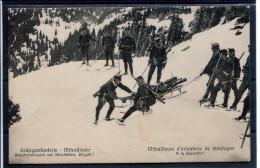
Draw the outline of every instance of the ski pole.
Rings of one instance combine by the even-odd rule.
[[[121,71],[120,68],[120,55],[121,51],[119,51],[118,57],[118,61],[119,71]]]
[[[95,61],[96,63],[96,61],[101,55],[104,51],[103,49],[102,51],[95,59],[90,65],[91,66]]]
[[[242,149],[243,147],[243,146],[247,132],[250,126],[250,120],[249,120],[244,134],[241,146]]]
[[[148,64],[148,65],[141,75],[142,77],[144,73],[145,73],[148,68],[150,64]],[[137,83],[136,82],[133,88],[135,88],[135,87]]]
[[[191,83],[192,82],[198,80],[201,76],[200,75],[196,77],[192,80],[183,86],[184,87]]]

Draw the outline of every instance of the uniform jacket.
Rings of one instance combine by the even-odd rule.
[[[217,54],[212,56],[210,60],[206,66],[203,71],[203,74],[206,74],[211,75],[213,72],[213,70],[216,66],[219,59],[219,55],[220,56],[218,52]]]
[[[150,91],[144,86],[139,86],[138,91],[137,89],[137,93],[134,100],[134,104],[137,104],[137,102],[139,99],[143,99],[146,103],[149,106],[153,105],[156,101],[156,99]],[[148,87],[150,87],[149,84]]]
[[[134,53],[136,49],[136,46],[134,38],[128,35],[126,35],[120,40],[119,49],[119,50],[123,50],[121,51],[129,53]]]
[[[117,95],[115,91],[117,87],[117,86],[114,85],[113,80],[114,79],[110,80],[104,85],[100,88],[100,95],[104,96],[103,95],[106,93],[106,95],[113,99],[118,99]],[[130,93],[132,92],[129,88],[121,83],[118,86],[118,87],[127,92]]]
[[[234,69],[233,68],[234,76],[232,77],[236,78],[240,78],[241,68],[240,69],[240,64],[238,58],[234,57],[234,60],[230,60],[232,61],[232,65]]]
[[[111,36],[104,36],[102,39],[102,46],[107,47],[109,47],[114,48],[115,46],[115,42]]]
[[[79,40],[78,44],[81,46],[85,45],[86,46],[90,45],[90,42],[95,40],[93,39],[95,38],[93,38],[88,34],[84,34],[86,35],[81,35],[79,36]]]
[[[161,66],[165,65],[167,62],[167,56],[166,49],[163,47],[158,47],[160,48],[153,46],[150,53],[149,60],[152,64],[156,65]]]

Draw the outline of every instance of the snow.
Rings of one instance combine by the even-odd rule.
[[[247,137],[243,149],[239,148],[242,141],[238,136],[244,132],[247,123],[232,121],[241,114],[237,112],[228,112],[222,109],[205,109],[196,102],[203,96],[208,78],[206,75],[184,87],[187,93],[173,99],[167,99],[165,105],[158,102],[152,107],[153,113],[143,115],[142,112],[135,112],[125,121],[126,127],[120,126],[113,121],[107,122],[103,121],[108,108],[108,103],[104,106],[100,113],[101,124],[96,127],[91,127],[95,117],[96,100],[92,95],[111,77],[118,72],[118,68],[105,71],[95,71],[93,70],[104,65],[106,61],[102,60],[96,62],[89,70],[84,66],[80,67],[81,62],[72,62],[38,70],[9,80],[9,95],[15,103],[20,103],[22,120],[11,127],[9,131],[9,155],[14,157],[14,153],[19,153],[20,148],[57,148],[62,151],[64,147],[78,148],[90,148],[94,153],[94,157],[55,157],[41,158],[36,157],[26,158],[13,157],[11,163],[60,163],[95,163],[100,162],[104,163],[111,162],[117,163],[130,162],[200,162],[207,161],[211,162],[244,161],[250,161],[250,141]],[[248,55],[247,48],[249,41],[249,23],[245,26],[240,36],[235,36],[235,31],[229,30],[234,26],[236,19],[231,22],[217,26],[204,32],[194,35],[192,39],[175,46],[168,55],[168,62],[162,76],[162,81],[169,79],[172,75],[181,78],[186,77],[189,81],[198,76],[211,57],[211,42],[218,42],[221,48],[235,48],[238,58],[245,50],[245,55],[240,61],[243,66]],[[234,150],[226,151],[204,151],[202,155],[194,156],[185,156],[178,155],[174,152],[147,152],[147,146],[162,147],[201,147],[234,147]],[[148,60],[147,56],[140,58],[134,58],[134,72],[136,76],[141,75],[146,67]],[[122,82],[134,91],[138,88],[133,88],[135,81],[127,75],[122,77]],[[115,109],[111,117],[120,118],[124,115],[120,111],[126,111],[128,107]],[[222,103],[224,94],[219,91],[217,103]],[[129,95],[117,88],[118,96],[124,96]],[[230,92],[229,106],[234,99],[233,92]],[[151,82],[154,85],[156,78],[156,71]],[[187,51],[180,51],[187,46],[191,46]],[[243,103],[239,103],[238,109],[242,110]],[[115,101],[115,105],[122,105],[120,101]],[[144,78],[147,79],[148,69],[144,74]],[[121,71],[124,63],[120,60]],[[120,63],[115,59],[116,64]]]
[[[105,19],[104,19],[103,23],[99,24],[93,24],[89,25],[89,29],[92,31],[94,28],[96,33],[96,36],[99,30],[103,30],[106,25],[110,25],[110,23],[114,21],[116,19],[122,17],[130,12],[133,8],[134,7],[128,7],[123,9],[125,10],[121,12],[123,13],[115,14],[117,13],[112,13],[108,19],[108,17]]]
[[[190,32],[190,30],[189,26],[190,22],[194,20],[194,15],[197,9],[201,7],[198,6],[192,6],[190,7],[192,12],[189,14],[179,14],[178,16],[183,20],[183,24],[184,24],[183,30],[187,32]]]
[[[161,29],[161,27],[165,30],[169,29],[171,22],[171,20],[167,19],[169,20],[165,19],[161,21],[157,18],[155,19],[146,19],[146,22],[148,26],[155,26],[156,28],[156,33],[160,27]]]
[[[43,17],[40,18],[41,25],[39,26],[35,26],[35,27],[38,31],[39,34],[40,32],[40,30],[43,34],[47,35],[49,40],[52,41],[53,41],[55,37],[58,37],[58,41],[61,42],[66,42],[64,41],[68,39],[70,33],[73,34],[74,34],[75,30],[79,30],[81,26],[81,23],[79,22],[70,22],[70,27],[67,29],[65,29],[66,25],[67,27],[68,25],[63,19],[58,17],[50,18],[50,17],[46,15],[45,11],[43,9],[42,14],[43,12]],[[48,24],[44,24],[46,19],[51,20],[52,18],[53,22],[53,25]],[[58,20],[60,24],[60,26],[57,26],[56,23]],[[57,35],[55,35],[55,30],[57,30]],[[51,11],[55,13],[55,11],[53,10]]]

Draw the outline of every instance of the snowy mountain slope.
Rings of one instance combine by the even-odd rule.
[[[246,123],[235,122],[231,119],[241,114],[237,112],[228,112],[222,109],[207,109],[200,106],[197,102],[204,94],[208,77],[205,75],[183,88],[187,93],[176,98],[167,100],[165,105],[158,102],[152,107],[153,113],[143,115],[142,112],[135,112],[125,121],[126,127],[117,125],[114,121],[108,122],[102,121],[106,114],[108,107],[108,103],[104,106],[100,114],[101,123],[96,127],[91,127],[95,117],[96,100],[92,95],[111,77],[118,72],[118,68],[105,71],[95,71],[93,70],[104,65],[106,61],[98,61],[90,68],[80,66],[80,62],[72,62],[43,69],[27,74],[9,80],[9,94],[13,101],[20,103],[22,120],[11,127],[9,133],[10,157],[19,151],[21,147],[26,148],[39,148],[43,147],[50,148],[54,147],[62,150],[66,147],[77,148],[91,148],[94,157],[77,157],[77,162],[82,163],[111,162],[152,162],[211,161],[250,161],[250,146],[249,139],[246,139],[244,148],[240,149],[241,141],[239,137],[246,127]],[[244,57],[240,61],[243,66],[247,57],[247,46],[249,42],[249,24],[245,26],[240,36],[235,36],[235,31],[229,30],[234,26],[235,20],[226,24],[217,26],[204,32],[194,35],[192,39],[174,47],[168,55],[168,63],[162,75],[162,81],[171,77],[171,73],[175,76],[186,78],[190,81],[200,73],[211,57],[211,42],[219,42],[221,48],[235,47],[237,58],[246,50]],[[176,151],[172,152],[147,152],[147,146],[156,147],[172,147],[176,149],[180,147],[234,147],[234,150],[226,151],[204,151],[198,156],[176,155]],[[60,162],[67,163],[75,162],[75,157],[49,157],[47,162],[44,158],[14,158],[12,162],[34,163],[38,162],[51,163],[56,163]],[[134,72],[136,76],[142,74],[148,62],[147,57],[134,58]],[[135,82],[129,75],[123,77],[122,83],[135,91],[137,87],[133,89]],[[128,107],[115,109],[111,117],[121,118]],[[222,104],[223,94],[219,91],[217,102]],[[118,89],[118,96],[129,95]],[[155,83],[156,71],[151,84]],[[232,90],[229,104],[233,101]],[[189,50],[180,51],[189,45]],[[121,71],[124,63],[120,60]],[[115,105],[123,105],[118,100]],[[147,80],[148,69],[144,76]],[[242,102],[237,108],[242,109]]]

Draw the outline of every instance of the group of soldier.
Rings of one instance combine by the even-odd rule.
[[[115,88],[119,87],[127,92],[135,95],[134,104],[119,121],[121,123],[136,110],[138,110],[138,101],[140,98],[145,99],[145,109],[149,111],[149,107],[155,103],[155,98],[148,89],[154,72],[157,66],[157,83],[160,83],[162,69],[166,66],[167,60],[167,53],[160,37],[155,37],[154,42],[151,48],[148,63],[150,67],[148,74],[147,82],[145,84],[144,78],[141,76],[134,78],[133,65],[133,58],[136,48],[135,39],[130,34],[130,29],[126,28],[124,31],[124,35],[119,42],[119,47],[124,65],[124,75],[128,75],[128,67],[133,78],[137,81],[139,88],[136,94],[134,93],[127,87],[121,83],[121,75],[117,74],[110,80],[100,88],[98,96],[98,104],[96,108],[96,118],[94,123],[97,124],[100,111],[105,103],[109,102],[109,108],[105,120],[109,121],[111,120],[110,116],[115,108],[114,100],[118,99],[124,101],[124,98],[116,96]],[[231,89],[234,91],[235,99],[233,103],[230,107],[230,109],[236,110],[238,103],[246,90],[250,88],[249,61],[249,55],[246,63],[241,70],[244,74],[240,87],[237,89],[237,82],[240,78],[241,71],[239,59],[235,56],[235,48],[221,49],[218,43],[212,43],[212,50],[213,54],[209,62],[200,75],[206,74],[210,77],[207,83],[207,89],[203,97],[199,102],[202,103],[209,101],[210,103],[207,107],[214,108],[215,106],[215,102],[219,91],[222,90],[224,93],[224,100],[220,107],[227,108],[228,106],[228,100]],[[103,66],[109,66],[109,58],[111,59],[113,68],[115,66],[114,61],[114,55],[115,41],[109,34],[107,30],[104,30],[104,35],[102,38],[102,47],[103,45],[106,59],[106,64]],[[82,30],[79,39],[78,45],[81,50],[83,57],[83,63],[87,62],[89,66],[89,60],[88,51],[91,41],[96,41],[84,30]],[[250,96],[249,98],[249,91],[248,94],[244,100],[244,105],[242,114],[238,117],[234,119],[238,120],[246,119],[246,115],[249,110]]]
[[[141,76],[134,78],[133,65],[133,58],[136,48],[135,40],[130,34],[130,29],[126,28],[124,31],[124,36],[120,39],[119,44],[119,49],[121,53],[125,71],[123,75],[128,75],[128,65],[132,77],[136,80],[139,87],[136,93],[132,92],[129,88],[121,83],[122,74],[117,74],[110,80],[101,87],[98,93],[98,104],[96,108],[96,115],[94,124],[98,124],[100,111],[106,102],[110,103],[109,104],[109,108],[105,120],[110,122],[111,118],[110,117],[115,107],[114,100],[118,99],[125,102],[125,98],[117,96],[115,91],[117,87],[118,87],[125,91],[134,95],[134,105],[131,107],[129,109],[122,118],[118,120],[119,123],[123,123],[125,119],[131,115],[135,111],[140,109],[140,100],[143,99],[142,110],[146,111],[150,109],[150,106],[154,104],[156,99],[149,90],[150,86],[149,84],[152,78],[152,76],[157,66],[157,83],[159,83],[161,78],[162,70],[166,65],[167,61],[167,55],[166,50],[162,44],[161,39],[159,36],[155,38],[153,47],[151,48],[151,52],[149,56],[148,65],[150,68],[148,75],[147,83],[145,83],[144,78]],[[114,54],[115,42],[111,36],[109,36],[108,31],[105,30],[102,39],[102,46],[104,47],[104,51],[106,59],[106,64],[103,66],[109,66],[108,62],[110,57],[112,63],[111,67],[115,67],[114,60]],[[87,60],[87,65],[89,65],[88,53],[88,49],[91,41],[96,41],[90,35],[82,31],[81,36],[80,34],[78,45],[81,50],[83,57],[83,65]]]
[[[161,39],[159,36],[154,38],[154,44],[151,49],[151,53],[149,56],[148,67],[150,64],[150,69],[148,75],[147,83],[150,83],[153,74],[157,66],[157,83],[159,83],[161,78],[162,70],[166,65],[167,61],[167,57],[166,50],[162,43]],[[124,36],[120,39],[119,44],[119,49],[121,53],[123,62],[124,62],[124,71],[125,69],[124,75],[128,75],[128,66],[132,77],[134,77],[133,64],[133,58],[135,54],[136,50],[136,45],[135,40],[130,34],[130,28],[125,28],[124,31]],[[80,48],[82,54],[83,60],[83,64],[85,64],[89,65],[89,47],[92,41],[97,41],[88,34],[86,29],[82,29],[81,32],[78,43],[78,47]],[[114,61],[114,57],[115,41],[109,34],[107,30],[104,30],[104,35],[102,38],[102,46],[104,47],[104,51],[106,60],[106,64],[103,66],[109,66],[109,58],[111,59],[113,68],[115,66]]]
[[[220,107],[227,108],[228,106],[228,100],[231,89],[234,91],[235,99],[233,103],[230,107],[231,110],[236,110],[238,102],[239,102],[245,91],[250,89],[250,85],[249,62],[249,55],[245,65],[243,66],[242,71],[244,74],[239,90],[237,87],[237,82],[240,78],[241,69],[240,66],[240,61],[241,57],[239,60],[235,55],[235,48],[229,48],[228,50],[224,49],[220,50],[219,43],[212,43],[212,50],[213,54],[209,62],[200,75],[206,74],[209,76],[209,80],[207,84],[207,89],[200,103],[204,103],[205,102],[210,101],[210,104],[206,106],[213,108],[215,107],[215,103],[218,93],[221,89],[224,93],[224,100]],[[237,120],[246,119],[246,115],[249,110],[250,94],[249,96],[249,91],[248,94],[244,100],[244,105],[242,114],[239,117],[235,118]],[[214,84],[217,78],[217,84]],[[210,93],[210,98],[209,96]]]

